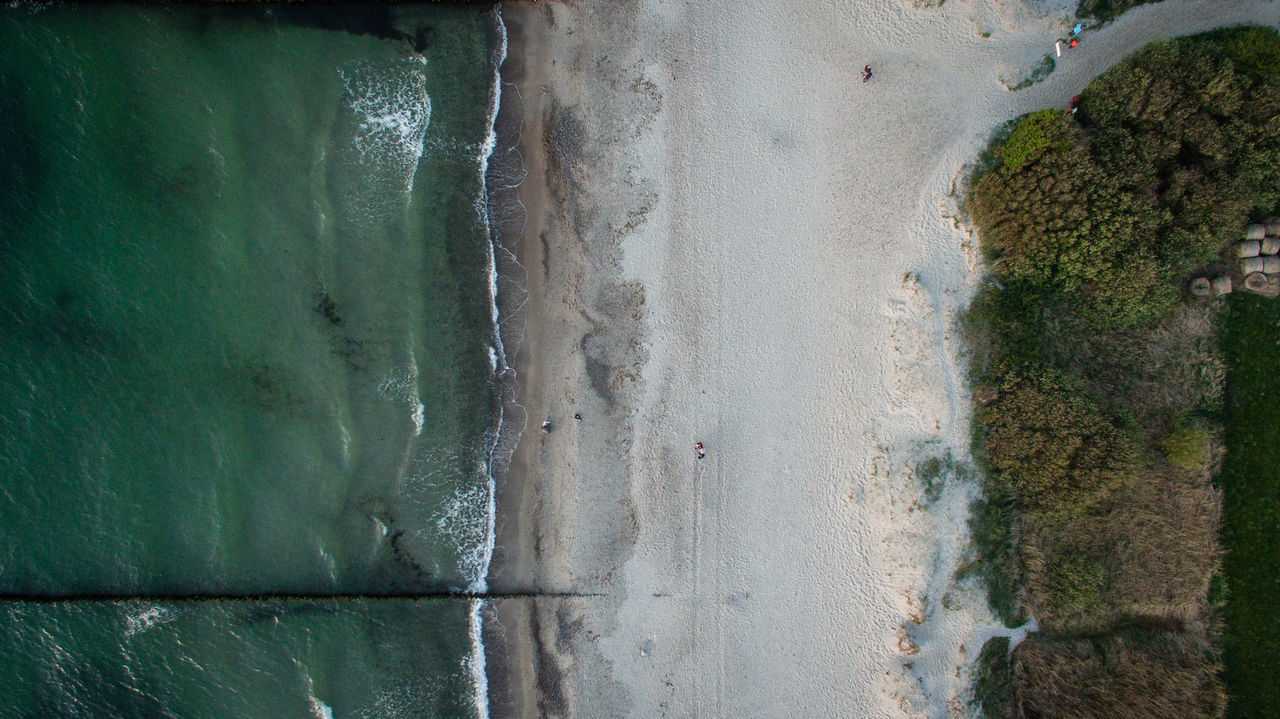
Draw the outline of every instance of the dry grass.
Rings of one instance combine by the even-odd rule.
[[[1128,496],[1118,498],[1102,529],[1108,543],[1115,551],[1112,572],[1112,601],[1119,611],[1130,614],[1164,618],[1189,623],[1207,616],[1208,585],[1221,562],[1217,538],[1221,511],[1221,496],[1209,481],[1190,472],[1171,472],[1136,485]]]
[[[1103,638],[1058,640],[1032,635],[1016,649],[1013,655],[1014,689],[1014,716],[1026,719],[1207,719],[1221,716],[1227,699],[1216,678],[1221,664],[1206,645],[1183,633],[1142,633],[1130,632],[1126,635],[1113,634]]]
[[[1085,516],[1059,523],[1039,523],[1027,517],[1019,545],[1031,610],[1048,631],[1072,631],[1095,632],[1140,618],[1203,632],[1206,628],[1208,586],[1221,561],[1217,540],[1221,503],[1219,494],[1202,471],[1169,470],[1150,473]]]
[[[1059,339],[1052,351],[1070,367],[1075,375],[1084,378],[1098,395],[1112,398],[1134,413],[1151,433],[1167,432],[1188,411],[1215,414],[1221,411],[1226,377],[1225,362],[1220,351],[1216,318],[1219,308],[1214,302],[1198,302],[1179,307],[1162,320],[1140,330],[1128,329],[1099,333],[1087,331],[1081,321],[1052,323],[1050,336]]]

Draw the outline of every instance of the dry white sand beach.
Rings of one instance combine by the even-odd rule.
[[[1280,7],[1272,1],[1172,0],[1132,11],[1065,52],[1044,82],[1011,92],[1069,30],[1073,3],[949,0],[937,8],[916,7],[908,0],[773,2],[738,0],[588,2],[504,5],[512,40],[511,88],[522,100],[527,179],[520,193],[530,216],[519,255],[527,274],[527,332],[515,358],[529,423],[499,498],[499,545],[492,587],[590,594],[568,599],[508,600],[497,606],[510,653],[507,696],[495,699],[495,714],[591,717],[968,717],[969,664],[996,627],[979,587],[952,579],[968,545],[967,512],[977,484],[946,475],[937,496],[927,491],[914,468],[930,457],[968,458],[970,402],[954,320],[981,278],[975,240],[956,219],[960,179],[996,127],[1027,110],[1065,105],[1089,80],[1150,40],[1241,22],[1277,23]]]

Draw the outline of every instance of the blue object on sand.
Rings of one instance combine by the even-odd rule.
[[[1079,35],[1082,31],[1082,23],[1077,23],[1072,31],[1072,35]]]

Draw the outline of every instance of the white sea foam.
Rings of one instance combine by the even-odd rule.
[[[501,77],[499,69],[507,54],[507,34],[499,12],[495,12],[497,26],[499,33],[495,74],[493,81],[493,90],[489,110],[488,132],[479,154],[479,170],[482,183],[486,177],[490,158],[497,144],[496,122],[501,103]],[[498,312],[497,299],[498,273],[495,250],[495,239],[488,215],[488,195],[487,191],[476,199],[476,209],[491,240],[487,258],[490,295],[490,313],[495,335],[495,344],[491,349],[501,361],[501,366],[505,368],[507,364],[498,325]]]
[[[359,126],[354,145],[361,158],[380,164],[393,163],[406,164],[421,157],[425,133],[430,120],[431,104],[426,89],[426,79],[422,69],[426,63],[425,58],[417,57],[390,65],[359,61],[339,71],[349,96],[349,108],[354,114]]]
[[[477,593],[487,591],[487,576],[492,560],[496,537],[496,486],[492,459],[496,446],[500,439],[503,416],[500,408],[499,415],[487,454],[484,537],[478,551],[476,573],[469,590]],[[485,182],[490,157],[497,143],[496,124],[501,101],[501,66],[507,55],[507,32],[499,9],[494,9],[494,18],[497,41],[494,60],[494,70],[487,136],[479,158],[480,181]],[[488,719],[489,711],[485,648],[483,640],[482,600],[473,600],[470,623],[472,652],[469,666],[475,691],[475,709],[478,719]],[[488,186],[483,196],[477,200],[477,211],[489,236],[488,268],[490,297],[490,314],[494,338],[490,351],[491,363],[496,373],[499,367],[506,369],[507,363],[498,320],[497,293],[497,268],[493,230],[488,220]]]
[[[425,421],[425,405],[420,401],[416,403],[412,417],[415,427],[415,436],[420,435],[423,429]]]
[[[312,719],[334,719],[333,709],[315,695],[314,683],[306,666],[294,658],[294,663],[298,668],[302,675],[303,683],[305,684],[307,695],[306,699]]]
[[[155,604],[125,616],[125,631],[124,636],[128,638],[147,631],[153,627],[171,622],[176,618],[170,609]]]
[[[459,560],[460,568],[468,579],[467,592],[481,593],[487,590],[487,573],[492,554],[492,516],[494,507],[492,479],[482,486],[464,484],[457,487],[444,503],[435,518],[435,529],[449,538],[462,551]]]
[[[425,58],[417,56],[390,63],[358,61],[338,70],[346,91],[346,106],[355,122],[354,132],[346,146],[353,153],[347,159],[364,168],[371,181],[351,188],[349,200],[359,213],[369,218],[380,218],[393,211],[402,210],[411,193],[431,114],[431,101],[426,89]]]
[[[310,711],[315,719],[334,719],[333,709],[328,705],[313,696],[308,696],[308,702]]]
[[[475,707],[478,719],[488,719],[489,713],[486,657],[482,634],[483,630],[483,619],[481,613],[485,604],[484,600],[473,599],[470,606],[469,621],[471,652],[463,661],[464,669],[470,674],[475,691]]]
[[[420,435],[425,425],[425,406],[421,399],[416,358],[412,349],[414,342],[411,334],[409,341],[410,348],[408,364],[395,370],[382,380],[378,388],[380,393],[389,399],[408,404],[410,408],[410,416],[415,428],[414,436]]]
[[[344,465],[349,464],[351,459],[351,436],[350,432],[345,425],[339,419],[338,424],[341,438],[342,452]]]
[[[421,389],[418,381],[417,370],[418,365],[414,348],[416,341],[410,332],[409,349],[409,359],[413,375],[412,397],[413,409],[412,419],[415,427],[414,437],[421,435],[425,421],[425,406],[421,399]]]

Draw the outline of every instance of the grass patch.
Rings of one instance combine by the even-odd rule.
[[[1184,469],[1192,469],[1203,466],[1209,457],[1209,432],[1202,428],[1184,427],[1176,430],[1164,441],[1163,445],[1168,461],[1175,466]]]
[[[1007,627],[1019,626],[1027,620],[1020,608],[1021,580],[1015,553],[1014,527],[1015,515],[1012,498],[1007,490],[989,486],[985,492],[985,496],[972,505],[969,522],[972,538],[972,557],[957,570],[956,577],[959,582],[974,576],[981,577],[987,589],[988,603],[993,613]]]
[[[1240,719],[1273,716],[1280,701],[1280,601],[1276,600],[1280,577],[1280,401],[1280,373],[1280,302],[1244,295],[1232,296],[1225,318],[1223,345],[1229,368],[1227,417],[1225,436],[1226,451],[1220,481],[1224,502],[1222,535],[1227,592],[1224,610],[1225,679],[1230,699],[1227,717]]]
[[[947,478],[962,481],[969,479],[971,475],[971,469],[966,463],[955,460],[949,448],[945,453],[939,456],[932,456],[917,463],[914,469],[914,475],[921,485],[924,505],[935,503],[940,496]]]
[[[1069,555],[1049,567],[1045,584],[1048,596],[1054,605],[1054,613],[1060,615],[1081,615],[1093,610],[1102,598],[1106,580],[1106,571],[1099,563],[1092,561],[1087,557],[1076,555]]]
[[[1076,12],[1078,18],[1094,18],[1104,23],[1111,21],[1128,10],[1143,4],[1158,2],[1162,0],[1080,0]]]
[[[985,719],[1014,719],[1012,696],[1012,669],[1009,658],[1010,641],[1008,637],[994,637],[984,644],[976,663],[975,674],[973,704],[981,707],[981,716]]]
[[[1041,81],[1054,71],[1056,66],[1056,62],[1052,56],[1046,54],[1038,65],[1032,70],[1030,74],[1012,86],[1006,83],[1007,90],[1014,92],[1025,89]]]

